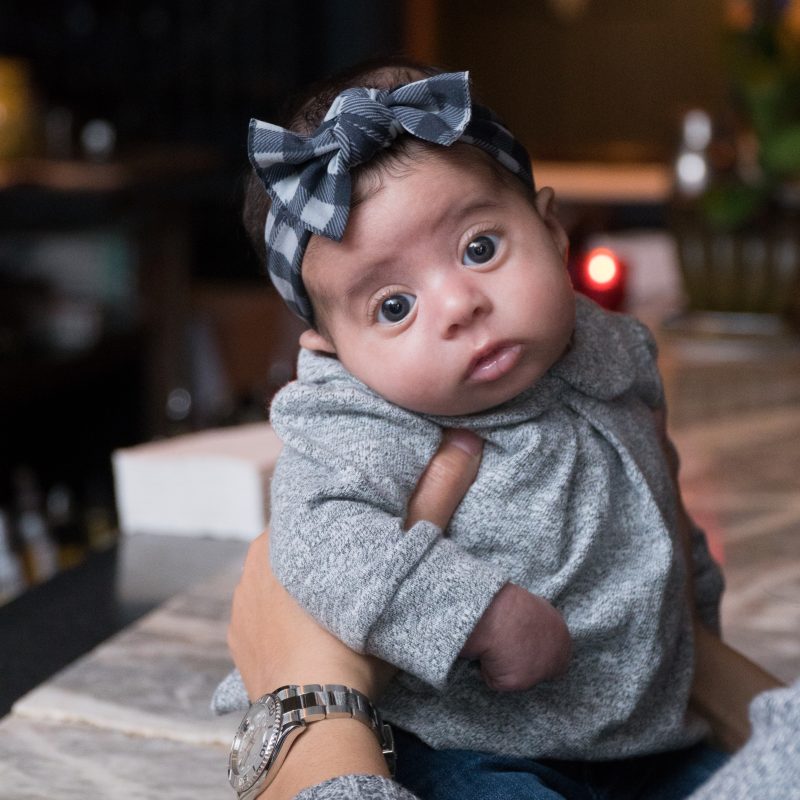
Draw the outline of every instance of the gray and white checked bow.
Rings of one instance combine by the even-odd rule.
[[[274,285],[291,309],[308,323],[313,324],[313,311],[301,277],[302,260],[312,233],[339,241],[344,234],[351,204],[351,169],[366,162],[404,133],[446,147],[459,140],[481,148],[532,187],[534,183],[527,151],[488,108],[471,103],[468,72],[439,74],[389,91],[351,87],[336,97],[320,126],[311,135],[303,135],[254,119],[249,123],[248,154],[272,201],[265,225],[267,268]]]

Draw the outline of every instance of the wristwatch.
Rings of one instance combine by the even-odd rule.
[[[391,773],[394,774],[395,752],[392,731],[388,724],[384,723],[379,712],[364,694],[352,688],[336,684],[286,685],[261,697],[251,704],[234,737],[229,760],[228,779],[240,800],[251,800],[259,795],[274,778],[293,742],[305,729],[307,724],[333,718],[353,718],[367,725],[376,735]]]

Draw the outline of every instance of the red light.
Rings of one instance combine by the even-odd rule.
[[[611,249],[604,247],[597,247],[587,251],[579,252],[569,264],[569,271],[576,291],[583,293],[605,308],[611,310],[619,310],[624,306],[627,280],[627,265]]]
[[[605,291],[611,289],[620,281],[622,271],[620,263],[613,252],[605,248],[595,248],[588,253],[585,259],[583,272],[587,284],[594,289]]]

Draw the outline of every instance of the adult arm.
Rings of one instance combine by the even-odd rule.
[[[394,670],[372,657],[356,654],[314,621],[283,588],[269,569],[269,540],[265,533],[251,545],[239,584],[235,591],[227,642],[251,698],[255,698],[282,684],[332,682],[353,686],[376,700]],[[323,787],[321,791],[336,792],[366,781],[365,793],[370,788],[390,794],[374,794],[375,799],[411,797],[386,779],[388,773],[374,735],[362,724],[350,719],[329,720],[323,725],[313,725],[294,743],[285,762],[263,797],[287,800],[304,789],[343,775],[376,776],[355,782],[350,778]],[[480,460],[481,441],[467,432],[446,433],[441,446],[422,477],[408,507],[408,522],[413,523],[425,518],[443,528],[476,475]],[[313,798],[359,797],[355,794],[318,794],[311,790]]]
[[[696,711],[709,722],[715,742],[730,753],[740,749],[750,737],[752,732],[748,709],[755,698],[764,692],[784,686],[781,682],[762,668],[722,641],[716,633],[710,630],[700,620],[695,620],[694,630],[695,648],[695,673],[691,696],[691,704]],[[795,719],[795,725],[800,728],[800,720]]]

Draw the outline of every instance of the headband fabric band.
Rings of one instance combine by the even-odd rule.
[[[528,153],[488,108],[471,103],[468,72],[438,74],[400,87],[392,91],[350,87],[336,97],[320,126],[311,135],[302,135],[253,118],[249,124],[248,155],[271,200],[265,227],[267,270],[276,288],[291,309],[308,323],[313,325],[313,311],[301,277],[302,262],[311,234],[321,235],[339,242],[343,236],[349,214],[352,189],[350,172],[355,166],[366,162],[404,133],[444,147],[460,141],[479,147],[532,188],[534,184]]]

